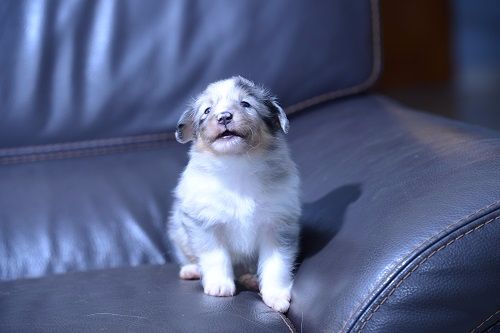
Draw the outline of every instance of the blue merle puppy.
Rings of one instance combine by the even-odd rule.
[[[299,194],[299,177],[295,164],[291,159],[284,135],[288,132],[289,123],[284,111],[268,91],[248,80],[238,76],[210,84],[193,102],[180,118],[176,133],[177,140],[182,143],[192,142],[189,162],[182,174],[174,193],[175,201],[171,215],[168,232],[173,245],[176,258],[181,266],[179,275],[183,279],[201,279],[205,294],[216,296],[232,296],[235,292],[235,278],[249,287],[259,288],[265,304],[280,312],[287,312],[291,301],[292,273],[298,245],[300,207]]]

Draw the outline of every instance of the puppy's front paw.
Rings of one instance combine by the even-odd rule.
[[[278,289],[276,290],[270,290],[262,291],[262,297],[265,304],[277,311],[284,313],[289,309],[291,297],[289,289]]]
[[[208,280],[203,282],[204,289],[204,293],[208,295],[215,296],[233,296],[236,290],[234,281],[230,279],[221,279],[219,280]]]
[[[200,273],[198,265],[194,264],[189,264],[181,267],[179,274],[180,278],[186,280],[195,280],[200,279]]]

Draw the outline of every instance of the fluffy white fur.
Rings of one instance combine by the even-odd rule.
[[[194,141],[190,153],[190,159],[174,192],[175,200],[169,224],[169,236],[173,244],[175,255],[181,266],[180,277],[184,279],[201,279],[205,294],[216,296],[232,296],[235,292],[235,278],[250,288],[258,283],[264,303],[277,311],[286,312],[290,304],[293,266],[296,255],[299,229],[298,220],[300,213],[299,190],[299,177],[295,166],[290,158],[284,135],[288,128],[288,122],[282,110],[265,90],[240,76],[212,84],[195,101],[192,107],[181,117],[178,138],[181,142]],[[203,136],[211,125],[216,134],[230,127],[216,122],[217,115],[228,110],[234,113],[233,125],[229,128],[237,132],[241,129],[242,136],[229,136],[212,141]],[[251,131],[245,132],[244,122],[250,123]],[[250,107],[242,106],[242,101],[249,101]],[[258,280],[249,274],[257,274]],[[207,107],[211,111],[206,114]]]

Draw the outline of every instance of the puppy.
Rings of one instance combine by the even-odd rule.
[[[168,230],[174,254],[180,265],[180,279],[201,279],[205,294],[216,296],[232,296],[235,292],[235,277],[248,286],[259,286],[264,303],[279,312],[286,312],[290,306],[293,267],[297,251],[298,242],[300,209],[298,172],[290,156],[284,135],[288,131],[289,123],[284,111],[269,92],[243,77],[233,77],[209,85],[194,101],[181,117],[177,125],[176,138],[181,143],[193,142],[189,153],[190,159],[174,192],[175,199]]]

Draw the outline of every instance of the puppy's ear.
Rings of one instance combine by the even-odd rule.
[[[275,112],[277,112],[280,125],[281,129],[282,129],[283,133],[287,134],[289,129],[289,122],[287,117],[286,114],[281,106],[274,100],[272,100],[271,103]]]
[[[181,116],[177,124],[175,135],[176,139],[179,143],[186,143],[194,139],[194,119],[195,111],[193,107],[189,107]]]

